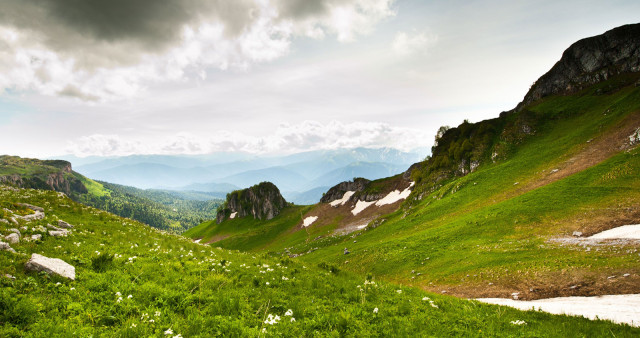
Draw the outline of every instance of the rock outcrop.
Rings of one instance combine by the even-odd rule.
[[[581,90],[591,85],[604,81],[613,76],[625,73],[640,72],[640,24],[632,24],[615,28],[600,35],[580,40],[569,47],[563,54],[561,59],[544,75],[536,81],[523,100],[517,107],[515,111],[519,111],[524,107],[547,96],[571,94]]]
[[[370,182],[371,181],[364,178],[356,178],[352,181],[348,181],[342,182],[329,189],[323,196],[320,201],[322,203],[329,203],[333,201],[338,200],[342,198],[346,192],[351,191],[356,192],[363,191]]]
[[[227,195],[227,201],[218,209],[217,216],[217,224],[228,218],[243,217],[251,215],[256,219],[263,220],[269,220],[278,215],[287,204],[276,185],[270,182],[263,182],[246,189],[233,191]]]
[[[4,242],[0,241],[0,251],[8,251],[14,253],[15,253],[15,251],[9,244],[9,243]]]
[[[75,267],[67,263],[60,259],[47,257],[34,253],[29,260],[25,265],[26,271],[37,271],[35,272],[43,271],[51,274],[55,274],[75,281]]]
[[[70,162],[61,160],[44,160],[16,157],[18,156],[0,156],[0,167],[4,169],[0,171],[0,182],[12,186],[23,188],[29,188],[47,190],[53,190],[70,195],[88,193],[87,189],[80,179],[78,179],[74,173]],[[32,209],[35,211],[41,211],[43,210]],[[25,172],[25,168],[30,169]],[[30,208],[28,205],[24,207]]]

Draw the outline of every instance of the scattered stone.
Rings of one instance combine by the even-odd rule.
[[[58,222],[58,226],[64,228],[68,229],[73,228],[74,228],[74,226],[62,220],[59,220]]]
[[[28,227],[27,226],[23,226],[19,228],[21,229],[20,230],[24,231],[28,231]]]
[[[17,205],[30,209],[34,211],[37,211],[44,212],[44,209],[41,207],[40,207],[25,203],[16,203]]]
[[[629,137],[629,143],[632,147],[633,146],[637,144],[640,143],[640,128],[637,128]]]
[[[57,231],[67,231],[63,229],[62,229],[50,224],[47,224],[47,227],[50,229]]]
[[[47,229],[45,227],[41,226],[36,226],[38,227],[34,227],[34,231],[37,232],[46,233],[47,231]]]
[[[44,218],[45,216],[44,212],[39,211],[35,211],[35,212],[36,213],[23,216],[17,216],[20,218],[26,221],[40,220]]]
[[[344,248],[344,255],[348,254],[351,252],[346,248]]]
[[[5,239],[11,244],[19,243],[20,239],[20,237],[19,235],[15,233],[8,234],[10,235],[5,236]]]
[[[16,279],[16,277],[12,275],[8,274],[4,274],[3,277],[14,280]]]
[[[29,260],[25,265],[26,270],[31,271],[43,271],[61,276],[75,281],[75,267],[67,263],[60,259],[54,258],[50,258],[34,253]]]
[[[606,278],[611,279],[612,279],[616,278],[615,274],[614,276],[610,276]]]
[[[572,235],[575,237],[581,237],[583,233],[578,231],[574,231]]]
[[[9,221],[5,219],[0,219],[0,222],[7,224],[9,224]]]
[[[5,251],[7,251],[15,253],[15,250],[7,243],[0,241],[0,250]]]
[[[9,220],[16,225],[17,225],[19,224],[15,218],[13,217],[12,216]]]
[[[573,285],[569,287],[571,288],[569,289],[575,289],[579,286],[575,285]]]
[[[20,230],[19,230],[15,228],[11,228],[9,229],[8,230],[8,231],[19,235],[20,237],[21,233]]]
[[[48,232],[50,236],[57,237],[65,237],[67,236],[69,232],[65,230],[51,230]]]
[[[519,292],[515,292],[511,294],[511,295],[514,300],[518,300],[519,298],[520,293]]]
[[[35,235],[31,235],[31,240],[36,241],[38,241],[42,239],[42,235],[40,234],[33,234]]]
[[[631,275],[629,273],[625,273],[624,275],[623,273],[623,277],[628,277]]]
[[[555,173],[559,171],[559,169],[555,169],[551,170],[551,173]]]

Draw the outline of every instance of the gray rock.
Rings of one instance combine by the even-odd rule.
[[[14,280],[16,279],[16,277],[12,275],[8,274],[4,274],[3,277]]]
[[[19,230],[15,228],[11,228],[7,230],[9,231],[9,232],[17,234],[20,236],[21,234],[20,230]]]
[[[216,219],[218,224],[220,223],[235,213],[235,217],[243,217],[251,215],[256,219],[263,220],[270,220],[279,214],[282,209],[286,207],[287,203],[276,186],[270,182],[263,182],[249,188],[232,192],[227,195],[227,199],[225,203],[226,208],[219,209]]]
[[[0,219],[1,224],[2,223],[9,224],[9,221],[5,219]]]
[[[344,255],[346,255],[350,253],[350,252],[346,247],[344,250]]]
[[[27,226],[23,226],[19,228],[21,229],[20,230],[24,231],[28,231],[28,227]]]
[[[578,231],[574,231],[572,235],[575,237],[581,237],[583,233]]]
[[[44,227],[40,225],[40,226],[35,227],[32,229],[36,232],[46,233],[47,231],[48,230]]]
[[[68,231],[64,230],[52,230],[48,232],[50,236],[57,237],[66,237],[69,233]]]
[[[20,218],[26,221],[40,220],[44,218],[45,216],[44,212],[39,211],[35,211],[35,212],[36,213],[23,216],[17,216]]]
[[[33,234],[35,235],[31,235],[31,240],[38,241],[42,239],[42,235],[40,234]]]
[[[633,146],[640,143],[640,128],[637,128],[629,137],[629,142],[631,146]]]
[[[40,207],[25,203],[17,203],[17,205],[30,209],[34,211],[37,211],[44,212],[44,209],[41,207]]]
[[[63,229],[62,229],[50,224],[47,224],[47,227],[50,229],[57,231],[67,231]]]
[[[58,226],[64,228],[68,229],[73,228],[74,228],[74,226],[62,220],[59,220],[58,222]]]
[[[75,267],[67,263],[60,259],[54,258],[50,258],[33,253],[29,261],[25,265],[26,271],[44,271],[51,274],[55,274],[75,281]]]
[[[0,250],[5,251],[7,251],[15,253],[15,250],[7,243],[0,241]]]
[[[357,178],[352,181],[348,181],[342,182],[334,186],[327,191],[323,196],[320,201],[322,203],[329,203],[336,200],[341,199],[347,191],[351,191],[358,192],[364,190],[370,181],[366,179],[362,178]]]
[[[20,237],[19,235],[15,233],[8,234],[10,235],[5,236],[5,239],[11,244],[19,243],[20,239]]]

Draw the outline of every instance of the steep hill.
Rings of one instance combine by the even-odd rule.
[[[520,298],[535,299],[556,296],[640,293],[640,243],[632,239],[594,241],[586,237],[604,230],[640,222],[640,149],[638,143],[640,132],[640,71],[619,64],[634,64],[634,52],[627,58],[625,52],[638,50],[638,26],[633,24],[578,43],[564,53],[559,65],[585,62],[583,71],[571,78],[572,86],[528,102],[538,88],[554,82],[546,75],[538,81],[518,107],[494,119],[473,123],[465,122],[454,128],[441,128],[429,159],[411,166],[406,174],[353,187],[336,188],[323,203],[282,214],[266,224],[247,221],[238,224],[239,229],[219,228],[210,223],[201,224],[185,235],[227,234],[213,238],[214,245],[227,248],[294,256],[310,263],[326,262],[360,274],[370,274],[393,281],[466,297],[509,297],[514,293]],[[606,36],[615,36],[615,44],[623,56],[606,58],[594,68],[588,67],[591,57],[581,58],[575,50],[595,45],[603,54],[612,53]],[[595,83],[590,82],[603,68],[609,71]],[[392,201],[396,204],[385,204],[380,201]]]

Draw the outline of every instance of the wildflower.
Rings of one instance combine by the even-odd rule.
[[[284,276],[282,276],[282,280],[286,281],[290,279]]]
[[[285,314],[285,316],[291,316],[293,315],[293,311],[290,309],[288,309]]]
[[[100,255],[100,252],[99,251],[95,251],[96,256],[97,255]]]
[[[61,285],[61,284],[62,283],[58,282],[55,284],[56,286]]]
[[[135,328],[137,325],[134,323],[132,323],[131,326],[131,328]]]
[[[264,323],[266,324],[273,325],[278,323],[278,322],[281,318],[277,315],[275,315],[269,314],[267,318]]]
[[[373,313],[376,314],[378,313],[378,308],[376,308],[378,307],[374,308]]]
[[[514,325],[524,325],[528,324],[524,321],[520,320],[517,320],[509,322]]]
[[[116,294],[115,295],[119,297],[121,296],[121,293],[120,292],[116,292]]]
[[[292,317],[290,321],[291,322],[295,322],[296,321],[294,317]]]
[[[268,282],[264,283],[267,285],[270,285],[270,283]]]
[[[402,290],[396,290],[397,293],[400,294],[402,293]]]
[[[156,317],[158,317],[162,314],[161,313],[160,311],[156,311],[155,314]]]
[[[156,321],[154,319],[150,319],[149,322],[149,323],[153,323]]]
[[[129,299],[133,298],[133,297],[131,294],[126,297]]]
[[[173,333],[172,329],[170,328],[163,333],[166,335],[172,335]]]
[[[174,338],[182,338],[181,334],[179,334],[174,336],[172,337]]]
[[[118,303],[120,303],[122,301],[122,297],[117,297],[119,298],[115,301]]]
[[[431,299],[428,297],[423,297],[422,299],[423,301],[427,301]]]
[[[75,290],[75,287],[71,287],[70,289],[71,291]]]

